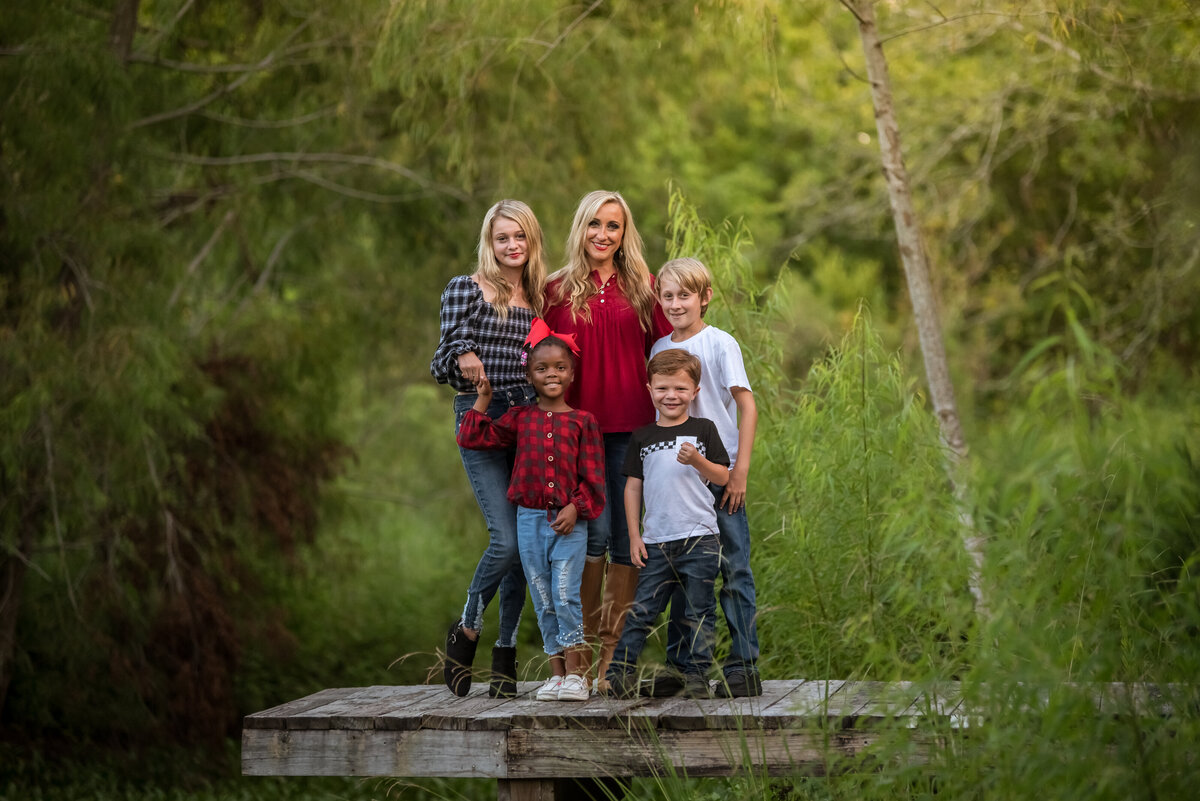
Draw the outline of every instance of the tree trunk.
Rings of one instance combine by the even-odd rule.
[[[931,400],[938,418],[941,437],[946,447],[949,474],[958,506],[965,547],[972,561],[970,586],[978,612],[986,612],[980,577],[984,559],[982,538],[976,532],[967,499],[965,473],[968,448],[961,426],[953,386],[951,382],[927,255],[922,242],[916,214],[912,204],[910,181],[904,164],[898,123],[895,116],[887,63],[875,21],[873,0],[842,0],[857,18],[872,95],[883,168],[898,239],[898,244],[919,336]]]
[[[24,582],[32,552],[33,541],[31,521],[22,514],[20,541],[17,545],[17,551],[0,559],[0,716],[2,716],[8,689],[13,675],[12,666],[16,651],[17,635],[16,631],[23,591]]]
[[[109,42],[115,56],[123,63],[127,63],[132,52],[132,45],[137,26],[137,19],[140,0],[116,0],[109,32]]]

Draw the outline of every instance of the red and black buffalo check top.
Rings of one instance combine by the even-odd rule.
[[[603,511],[605,500],[605,465],[602,435],[595,417],[587,411],[547,412],[534,405],[512,408],[495,420],[473,409],[466,411],[456,439],[461,447],[473,449],[506,449],[515,446],[516,457],[507,495],[510,502],[531,509],[559,509],[573,502],[580,519],[594,519]]]

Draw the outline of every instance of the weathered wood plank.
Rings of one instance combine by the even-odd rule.
[[[285,719],[285,727],[289,730],[354,728],[359,729],[373,728],[373,722],[364,721],[356,712],[366,706],[395,698],[397,688],[392,686],[373,686],[361,689],[323,705],[314,707],[289,715]]]
[[[283,719],[295,714],[301,713],[316,707],[322,706],[356,692],[358,688],[334,688],[322,690],[299,699],[288,702],[257,713],[246,716],[243,721],[243,728],[284,728]]]
[[[790,690],[777,701],[769,705],[762,711],[760,718],[763,728],[785,728],[819,722],[838,717],[837,713],[830,715],[831,699],[845,688],[847,682],[843,680],[815,680],[800,682],[780,682]],[[764,696],[767,683],[764,681]]]
[[[407,731],[300,729],[296,730],[244,730],[242,740],[242,767],[244,775],[265,776],[365,776],[506,778],[506,732],[422,730]]]
[[[509,777],[582,776],[632,776],[682,774],[694,777],[734,775],[751,771],[773,775],[826,775],[837,766],[847,764],[888,732],[879,728],[831,731],[809,730],[677,731],[635,726],[631,731],[512,730],[508,739]],[[913,745],[908,757],[911,764],[927,763],[930,750],[942,741],[925,732],[914,731],[908,735]]]

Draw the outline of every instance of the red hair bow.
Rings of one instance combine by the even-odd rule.
[[[580,355],[580,351],[573,334],[563,334],[552,331],[546,322],[540,318],[534,318],[530,331],[523,344],[531,350],[544,339],[552,336],[564,341],[576,356]]]

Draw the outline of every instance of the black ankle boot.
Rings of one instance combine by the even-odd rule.
[[[516,647],[493,647],[489,696],[495,698],[511,698],[516,696],[517,688],[516,678],[517,670]]]
[[[445,644],[445,658],[443,666],[443,674],[446,685],[456,695],[462,697],[468,694],[471,684],[471,667],[479,641],[470,639],[464,634],[460,619],[448,631]]]

